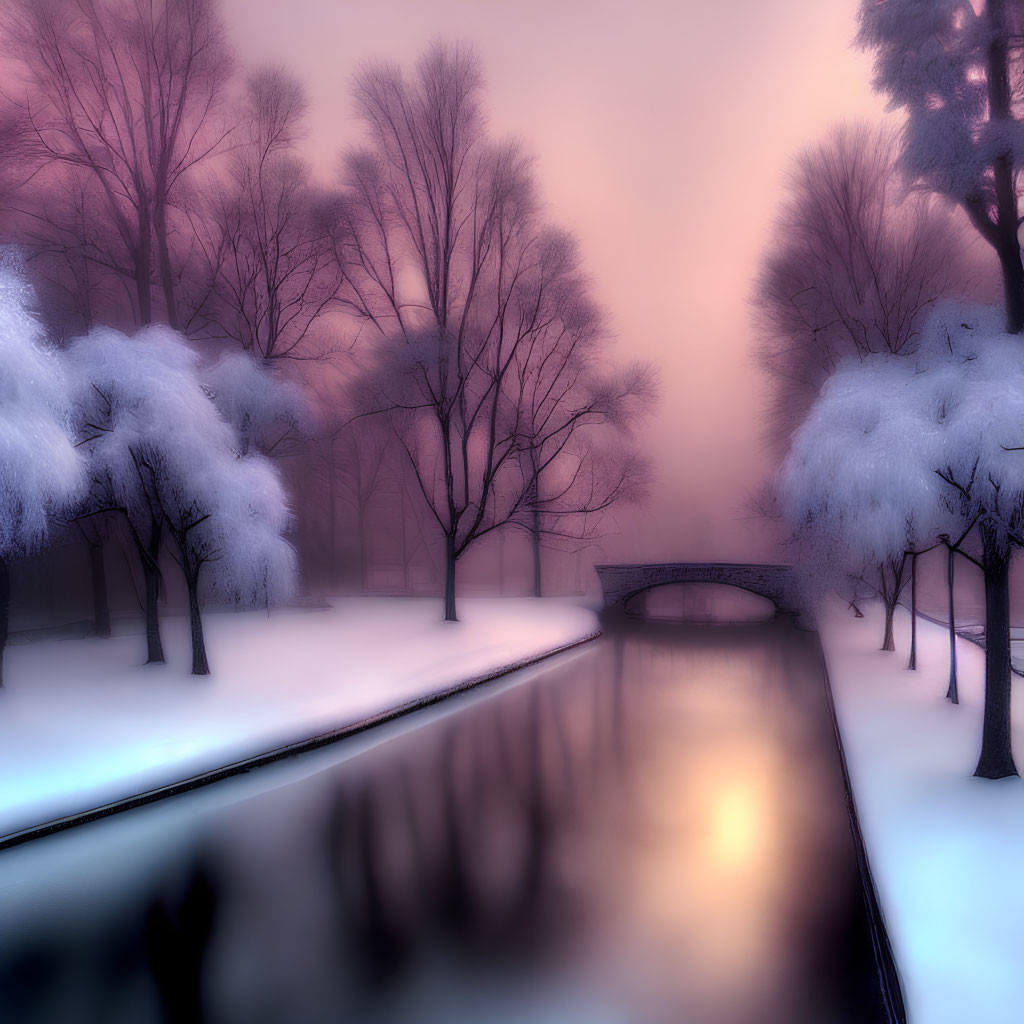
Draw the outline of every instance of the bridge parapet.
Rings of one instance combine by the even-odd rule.
[[[778,611],[799,616],[803,613],[796,600],[794,572],[791,566],[777,564],[689,562],[604,565],[595,566],[601,585],[606,608],[623,608],[631,598],[649,589],[663,585],[693,583],[714,583],[737,587],[766,598],[774,603]]]

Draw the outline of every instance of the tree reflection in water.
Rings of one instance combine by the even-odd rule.
[[[202,993],[204,963],[216,914],[217,889],[201,862],[196,864],[181,894],[169,894],[151,901],[145,914],[144,927],[146,952],[166,1020],[175,1024],[189,1022],[203,1024],[206,1018]]]
[[[142,821],[163,856],[132,858],[133,813],[65,835],[48,855],[48,878],[19,884],[26,911],[0,923],[0,1009],[16,1021],[399,1022],[559,1021],[722,1024],[871,1021],[878,1007],[836,752],[825,707],[821,668],[813,639],[782,623],[718,630],[635,623],[517,686],[483,695],[350,758],[321,751],[322,770],[295,782],[284,765],[262,769],[214,808],[188,796],[148,809]],[[103,858],[80,853],[109,835]]]

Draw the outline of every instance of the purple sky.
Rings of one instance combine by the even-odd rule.
[[[438,36],[472,42],[482,57],[493,130],[520,135],[537,158],[536,168],[551,219],[578,233],[596,292],[610,313],[618,355],[654,359],[662,370],[663,400],[644,437],[655,459],[657,480],[641,531],[630,514],[622,517],[626,535],[605,542],[609,558],[746,557],[765,545],[757,526],[742,518],[742,503],[768,469],[760,441],[760,376],[752,361],[749,292],[791,157],[842,118],[881,117],[883,103],[870,91],[870,60],[852,49],[857,1],[733,0],[728,3],[659,0],[384,0],[326,3],[321,0],[222,0],[232,39],[243,63],[280,62],[304,78],[312,99],[308,153],[323,178],[333,176],[337,151],[360,137],[348,97],[348,78],[359,60],[378,56],[410,66],[429,41]]]

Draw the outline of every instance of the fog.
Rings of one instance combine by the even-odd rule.
[[[519,135],[536,158],[535,169],[552,219],[577,234],[597,298],[610,313],[618,354],[655,360],[662,373],[662,400],[643,436],[657,475],[647,507],[615,511],[621,533],[604,538],[595,560],[773,557],[775,537],[745,509],[749,496],[772,468],[762,441],[763,392],[753,353],[750,292],[791,159],[840,119],[882,117],[884,101],[870,91],[870,58],[852,48],[857,5],[739,0],[732,4],[568,2],[396,2],[326,6],[316,0],[226,0],[223,10],[242,62],[280,61],[303,77],[312,97],[305,151],[325,181],[334,176],[338,151],[361,137],[348,100],[349,77],[360,60],[376,56],[408,66],[435,36],[472,42],[482,58],[492,130]]]
[[[45,146],[24,155],[24,170],[37,161],[39,185],[5,179],[0,186],[17,197],[4,236],[30,253],[30,281],[59,348],[99,322],[127,330],[166,320],[203,356],[198,387],[217,392],[208,363],[219,349],[241,347],[308,393],[316,424],[289,421],[290,439],[270,422],[259,438],[240,437],[240,451],[270,456],[282,478],[291,512],[285,537],[297,549],[300,589],[436,594],[447,589],[446,515],[461,587],[468,593],[595,592],[592,564],[606,561],[790,559],[781,531],[752,508],[778,457],[767,445],[767,379],[756,358],[759,342],[753,294],[796,157],[842,121],[884,119],[883,102],[871,89],[870,58],[853,47],[857,5],[739,4],[725,10],[692,4],[399,3],[330,7],[308,0],[288,4],[224,0],[213,9],[219,48],[211,65],[202,150],[189,150],[181,180],[163,187],[172,223],[154,224],[153,254],[138,253],[110,228],[127,209],[150,244],[129,180],[95,184],[109,170],[82,170],[51,123]],[[389,346],[400,336],[407,356],[423,323],[396,328],[380,308],[427,308],[424,268],[415,264],[415,243],[404,238],[390,297],[372,284],[357,221],[372,208],[372,195],[360,193],[352,153],[370,146],[374,160],[390,160],[386,143],[371,135],[357,75],[374,60],[414,83],[419,62],[436,43],[477,60],[484,83],[477,96],[488,140],[518,139],[515,170],[536,245],[553,226],[576,239],[535,285],[571,278],[574,300],[592,308],[580,363],[591,377],[621,383],[625,399],[613,414],[593,407],[594,430],[540,479],[535,431],[531,485],[520,435],[505,449],[501,483],[480,478],[479,421],[463,425],[463,479],[480,485],[453,513],[442,509],[440,456],[429,450],[430,413],[415,429],[385,421],[382,411],[413,407],[394,385],[421,387]],[[38,625],[35,609],[62,604],[57,620],[81,604],[88,572],[72,531],[73,544],[16,570],[15,606],[25,606],[19,628]],[[258,177],[259,131],[253,74],[297,97],[274,175]],[[313,255],[293,261],[292,278],[260,282],[259,220],[278,200],[279,227]],[[587,463],[595,443],[619,448],[591,472],[614,498],[570,496],[557,511],[544,502],[565,483],[573,458]],[[310,331],[286,324],[282,338],[260,338],[281,288]],[[46,61],[12,59],[11,68],[26,80],[23,116],[47,93],[37,74]],[[125,581],[120,567],[111,582],[115,615],[137,602],[142,579]],[[491,314],[474,295],[458,294],[448,304],[479,325]],[[76,236],[78,222],[102,224],[96,238]],[[79,199],[66,199],[65,172],[82,185]],[[183,604],[171,568],[168,604]],[[652,368],[649,377],[628,377],[633,362]],[[62,602],[51,593],[53,575],[62,576]],[[234,269],[222,256],[235,247]]]

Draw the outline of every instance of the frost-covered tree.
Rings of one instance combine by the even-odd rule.
[[[76,501],[84,485],[82,461],[73,444],[70,403],[65,377],[54,353],[48,348],[43,327],[33,311],[33,294],[17,258],[9,252],[0,253],[0,686],[2,682],[2,658],[7,639],[10,604],[10,564],[13,559],[35,552],[47,538],[51,516],[65,512]]]
[[[86,516],[114,510],[124,515],[137,553],[143,580],[143,597],[147,643],[147,663],[161,663],[165,660],[159,625],[159,601],[161,586],[160,556],[164,547],[165,525],[157,503],[149,453],[170,441],[181,425],[177,394],[190,383],[195,358],[189,349],[156,336],[144,345],[111,328],[100,327],[72,341],[63,355],[73,387],[78,444],[86,457],[91,481],[90,493],[80,512]]]
[[[992,246],[1000,260],[1006,307],[1006,330],[1015,334],[1024,330],[1024,272],[1018,238],[1019,214],[1017,170],[1024,148],[1021,100],[1021,78],[1024,32],[1024,7],[1009,0],[861,0],[859,44],[875,53],[875,87],[889,97],[891,107],[906,111],[902,163],[909,180],[959,203],[982,238]]]
[[[196,414],[191,429],[181,429],[176,443],[153,453],[155,497],[175,546],[174,556],[185,577],[189,606],[193,675],[210,673],[201,613],[202,590],[227,602],[249,606],[277,603],[292,595],[295,582],[295,555],[283,535],[291,518],[279,474],[265,457],[254,454],[239,456],[234,445],[234,434],[209,402],[196,401],[191,411]]]
[[[227,350],[201,369],[201,377],[219,413],[235,429],[238,451],[243,455],[256,452],[266,455],[279,454],[288,442],[310,426],[312,413],[310,403],[302,386],[287,377],[269,361],[259,359],[245,351]]]
[[[824,390],[798,434],[780,473],[779,488],[784,512],[798,535],[804,535],[827,557],[841,562],[858,556],[878,560],[946,538],[962,538],[974,527],[979,532],[986,599],[986,678],[982,749],[975,774],[992,779],[1016,773],[1010,742],[1009,569],[1014,546],[1024,543],[1024,358],[1018,337],[1002,333],[1002,318],[996,310],[943,304],[927,319],[916,355],[905,359],[878,354],[843,364]]]
[[[882,650],[894,651],[893,614],[906,581],[906,552],[934,534],[939,519],[941,482],[931,469],[922,470],[911,444],[894,445],[894,438],[912,438],[913,412],[901,398],[915,369],[911,361],[882,356],[845,362],[830,380],[795,437],[777,480],[782,512],[794,530],[802,552],[802,560],[814,576],[832,582],[838,577],[853,577],[870,586],[881,599],[886,612]]]
[[[770,434],[782,454],[828,376],[845,357],[876,352],[905,353],[912,351],[927,312],[944,296],[963,296],[966,274],[958,257],[957,231],[951,217],[932,196],[918,192],[907,193],[900,180],[897,139],[889,129],[859,124],[841,124],[796,159],[757,281],[754,308],[760,335],[759,357],[771,381]]]
[[[244,604],[275,600],[288,593],[294,579],[294,562],[291,548],[282,536],[289,515],[278,475],[261,455],[240,455],[240,439],[215,406],[201,377],[198,356],[181,335],[165,327],[150,327],[131,338],[110,328],[100,328],[71,343],[65,357],[76,384],[76,412],[81,447],[88,459],[97,508],[120,509],[126,517],[140,556],[146,587],[147,632],[150,661],[163,661],[157,614],[160,552],[166,535],[176,542],[171,554],[181,565],[188,593],[193,645],[193,671],[202,675],[209,671],[200,611],[203,590]]]

